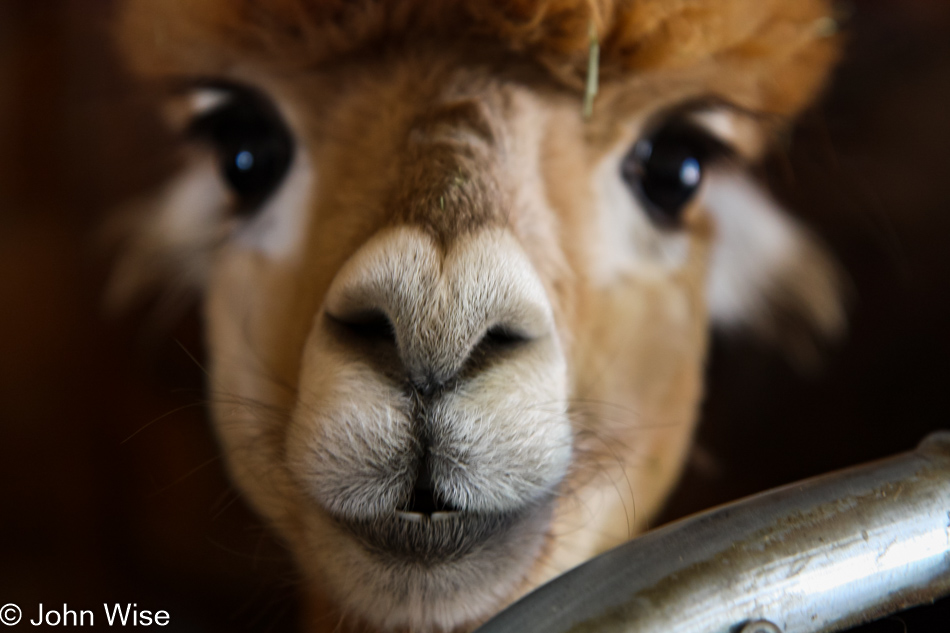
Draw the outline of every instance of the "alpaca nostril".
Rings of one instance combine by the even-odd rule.
[[[380,341],[396,344],[396,336],[394,326],[386,314],[379,310],[369,310],[343,316],[337,315],[327,312],[327,318],[341,327],[351,334],[365,340]]]
[[[505,325],[497,325],[488,329],[470,351],[466,360],[466,366],[471,370],[485,367],[495,362],[508,358],[509,354],[531,342],[535,337],[527,335]]]
[[[515,360],[520,352],[554,333],[553,315],[547,293],[520,245],[508,232],[484,231],[453,242],[450,248],[443,247],[432,237],[416,227],[398,227],[378,233],[352,255],[336,275],[328,289],[324,306],[330,333],[388,379],[401,382],[410,396],[429,402],[480,374]]]
[[[502,348],[507,349],[517,347],[530,341],[531,337],[504,325],[499,325],[489,328],[476,346],[476,349],[487,348]]]

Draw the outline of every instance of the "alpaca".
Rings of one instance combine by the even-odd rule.
[[[678,477],[694,430],[710,327],[748,328],[778,339],[790,317],[830,336],[842,328],[839,274],[827,253],[751,176],[748,169],[822,88],[837,52],[830,6],[823,0],[272,0],[128,0],[117,26],[119,44],[134,73],[166,89],[168,122],[182,133],[181,170],[143,205],[115,274],[113,294],[121,302],[154,283],[201,294],[205,316],[212,417],[233,480],[290,547],[307,583],[307,630],[468,631],[531,588],[644,530]]]

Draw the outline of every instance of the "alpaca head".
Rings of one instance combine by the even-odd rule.
[[[135,71],[169,88],[168,117],[183,135],[181,172],[150,200],[116,275],[116,291],[122,295],[159,280],[203,293],[213,418],[235,482],[291,546],[312,594],[352,620],[380,629],[438,630],[472,626],[545,579],[631,536],[651,518],[680,471],[702,393],[702,373],[710,324],[773,330],[777,308],[829,333],[841,325],[834,270],[824,253],[746,172],[766,146],[817,92],[834,57],[827,5],[820,0],[712,0],[704,3],[645,0],[629,3],[522,0],[515,2],[146,0],[130,2],[121,20],[120,39]],[[589,119],[582,112],[592,29],[600,43],[599,90]]]

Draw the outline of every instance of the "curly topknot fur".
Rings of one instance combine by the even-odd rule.
[[[474,36],[497,40],[545,65],[562,83],[580,90],[586,74],[590,23],[596,26],[601,43],[601,81],[611,82],[632,74],[689,67],[724,58],[746,64],[748,73],[758,75],[764,109],[783,114],[793,113],[808,101],[822,82],[836,50],[827,35],[831,11],[827,0],[542,0],[256,0],[133,0],[123,23],[124,42],[140,72],[151,75],[212,73],[251,56],[266,64],[278,60],[281,67],[316,65],[387,41],[421,39],[435,40]]]

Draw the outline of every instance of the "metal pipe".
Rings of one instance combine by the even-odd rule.
[[[785,486],[698,514],[650,532],[581,565],[532,592],[484,624],[476,633],[579,633],[583,632],[690,633],[728,633],[777,630],[786,633],[815,633],[839,630],[950,594],[950,432],[942,431],[929,436],[915,451]]]

